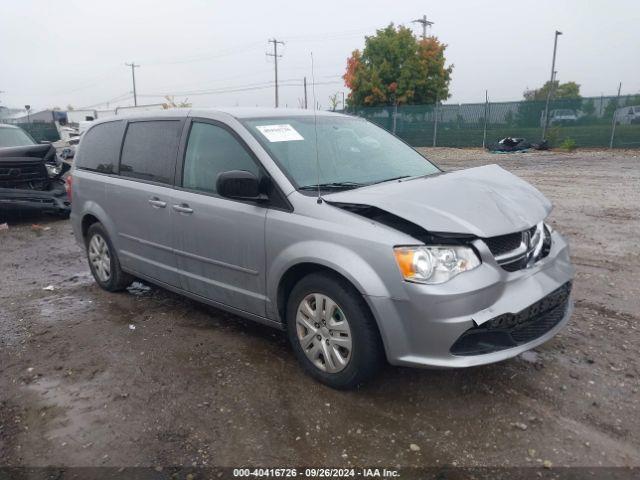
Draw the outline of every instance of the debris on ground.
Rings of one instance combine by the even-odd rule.
[[[31,230],[36,231],[47,231],[51,229],[51,227],[46,226],[46,227],[39,224],[32,224],[31,226]]]
[[[496,144],[489,145],[488,150],[493,153],[500,153],[523,152],[529,150],[532,146],[525,138],[513,137],[505,137],[497,142]]]
[[[136,326],[132,324],[129,324],[129,329],[131,330],[135,330],[136,328]]]
[[[550,149],[550,147],[547,140],[543,140],[539,143],[535,143],[531,145],[534,150],[545,151]]]
[[[515,422],[510,424],[512,426],[519,429],[524,431],[528,429],[527,425],[521,422]]]
[[[8,230],[9,228],[8,223],[4,222],[6,223],[1,223],[0,226],[0,231],[4,230]]]
[[[520,354],[520,358],[526,362],[535,364],[540,362],[539,356],[535,351],[531,350],[524,352]]]
[[[416,452],[421,450],[421,449],[417,444],[411,443],[409,447],[411,451],[412,451]]]
[[[54,291],[55,289],[56,288],[52,285],[49,285],[45,287],[44,286],[43,290],[48,291]]]
[[[486,148],[492,153],[502,153],[525,152],[531,149],[541,151],[550,149],[547,139],[537,143],[530,143],[525,138],[515,137],[504,137],[495,144],[490,145]]]
[[[140,296],[145,294],[151,291],[151,287],[148,286],[138,281],[134,281],[126,290],[131,294]]]

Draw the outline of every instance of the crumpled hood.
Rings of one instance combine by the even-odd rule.
[[[323,195],[326,201],[374,206],[411,222],[431,232],[472,234],[484,238],[525,230],[546,218],[552,209],[551,203],[533,186],[496,165],[484,166],[405,181],[394,181],[357,189]]]

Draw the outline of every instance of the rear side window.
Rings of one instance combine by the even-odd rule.
[[[211,124],[198,122],[194,122],[190,131],[184,165],[183,178],[183,187],[216,194],[216,182],[219,173],[232,170],[245,170],[259,176],[260,171],[258,166],[244,147],[227,129]]]
[[[84,134],[75,163],[78,168],[105,173],[115,173],[118,161],[124,125],[124,121],[115,121],[96,125],[90,129]]]
[[[177,151],[181,130],[181,120],[163,120],[161,121],[151,121],[131,122],[128,126],[123,147],[120,165],[120,176],[168,184],[173,184]]]

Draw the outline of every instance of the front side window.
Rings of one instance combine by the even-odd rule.
[[[193,122],[189,136],[183,171],[183,187],[210,193],[216,193],[216,184],[217,178],[220,173],[232,170],[245,170],[259,176],[259,168],[247,151],[229,131],[219,126],[207,123]]]
[[[159,120],[157,121],[146,121],[132,122],[128,125],[122,152],[120,167],[120,172],[122,176],[172,185],[174,176],[178,145],[181,131],[181,120]]]
[[[314,116],[292,116],[286,117],[251,119],[243,121],[245,125],[300,190],[311,189],[319,183],[326,188],[355,188],[400,178],[429,175],[441,172],[438,168],[413,149],[386,131],[362,119],[342,116],[317,116],[317,142]]]

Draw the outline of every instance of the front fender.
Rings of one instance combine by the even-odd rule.
[[[271,260],[267,273],[267,295],[275,312],[277,303],[277,292],[281,279],[289,269],[299,264],[308,263],[316,264],[331,269],[349,280],[360,293],[367,296],[390,296],[388,289],[377,272],[355,251],[346,247],[323,241],[312,240],[294,243],[277,253]]]

